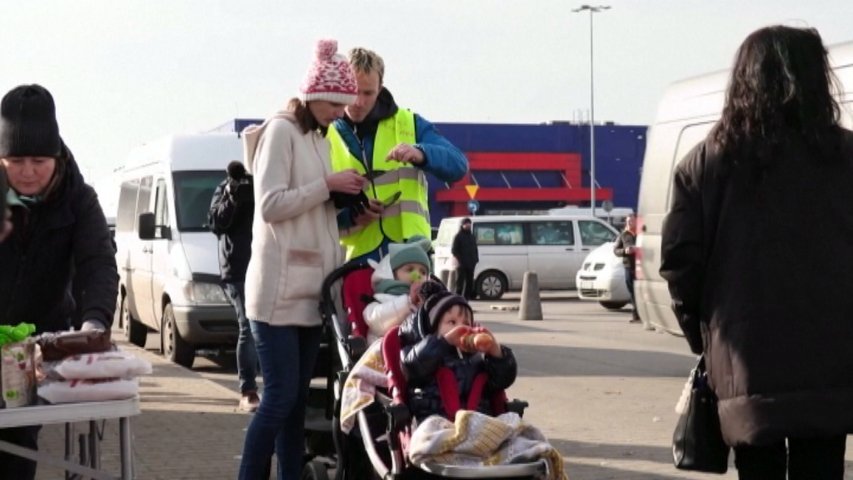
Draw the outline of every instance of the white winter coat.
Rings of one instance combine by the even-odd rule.
[[[367,340],[369,344],[380,338],[393,327],[400,325],[413,310],[408,294],[396,295],[381,293],[374,293],[375,301],[368,304],[365,308],[363,314],[365,322],[369,328]],[[374,269],[371,279],[374,289],[378,282],[385,279],[393,279],[393,272],[390,266],[390,256],[386,255],[378,264],[372,260],[368,261]]]
[[[254,175],[255,214],[253,224],[252,254],[247,273],[245,287],[247,318],[279,326],[318,326],[322,323],[318,307],[323,279],[344,260],[336,222],[336,213],[324,178],[331,173],[330,144],[317,130],[302,134],[291,113],[281,112],[260,126],[243,131],[245,160],[248,171]]]

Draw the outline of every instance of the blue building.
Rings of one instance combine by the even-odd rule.
[[[469,174],[451,186],[430,177],[430,196],[431,222],[435,226],[446,216],[467,215],[469,196],[465,185],[477,185],[478,214],[518,212],[539,212],[568,205],[589,206],[591,191],[589,126],[563,122],[553,122],[545,124],[505,124],[435,123],[440,132],[467,154],[470,163]],[[596,204],[610,200],[614,206],[636,209],[641,171],[646,142],[646,126],[605,124],[595,126],[595,162]],[[261,123],[256,119],[235,119],[215,129],[219,131],[240,131],[251,123]]]

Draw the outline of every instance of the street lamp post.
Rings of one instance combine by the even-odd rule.
[[[593,216],[595,216],[596,203],[595,156],[594,123],[594,73],[593,24],[593,14],[612,8],[610,6],[600,5],[593,6],[589,5],[583,5],[580,7],[571,11],[578,12],[589,11],[590,31],[590,127],[590,189],[591,211]]]

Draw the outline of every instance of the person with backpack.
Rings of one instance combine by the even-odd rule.
[[[208,214],[208,225],[217,236],[219,243],[219,260],[222,283],[228,297],[236,312],[239,328],[236,354],[239,385],[241,396],[238,407],[241,411],[254,412],[260,403],[256,379],[258,358],[245,307],[245,277],[251,255],[252,227],[254,208],[253,180],[240,161],[232,161],[227,168],[227,177],[216,187]]]

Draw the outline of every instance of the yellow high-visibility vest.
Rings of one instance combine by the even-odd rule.
[[[340,232],[341,243],[345,246],[347,260],[369,253],[379,247],[383,240],[383,233],[393,242],[401,242],[416,235],[431,238],[428,204],[428,188],[425,174],[422,169],[409,164],[386,159],[387,154],[399,143],[416,144],[414,115],[411,111],[400,109],[395,115],[379,122],[374,141],[371,171],[385,171],[364,189],[368,197],[384,201],[400,191],[399,200],[385,210],[380,219],[366,226],[356,226]],[[332,166],[334,171],[353,169],[364,175],[368,171],[362,162],[350,153],[345,142],[333,125],[328,130],[327,137],[331,145]]]

